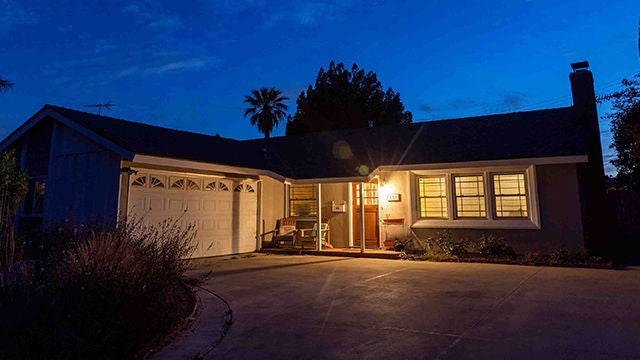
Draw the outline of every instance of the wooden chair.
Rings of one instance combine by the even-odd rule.
[[[261,234],[262,243],[265,244],[265,239],[267,235],[271,234],[271,242],[273,247],[279,247],[285,245],[290,244],[290,247],[294,247],[298,231],[299,231],[296,227],[296,217],[286,217],[276,221],[275,229]]]
[[[318,236],[317,223],[315,223],[312,229],[299,229],[297,236],[300,243],[302,249],[304,250],[306,244],[311,245],[311,248],[315,248]],[[320,236],[323,246],[329,248],[334,248],[330,243],[330,229],[328,219],[323,219],[321,226]]]

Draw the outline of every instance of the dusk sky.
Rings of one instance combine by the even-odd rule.
[[[92,112],[83,106],[110,101],[117,105],[104,115],[179,129],[239,139],[262,137],[244,116],[244,95],[259,87],[276,87],[289,97],[290,114],[295,113],[295,98],[314,81],[319,70],[333,60],[375,72],[385,88],[390,86],[400,94],[407,110],[413,111],[414,121],[421,121],[566,106],[572,105],[568,76],[571,62],[589,60],[594,76],[597,95],[619,90],[621,79],[640,72],[638,45],[638,24],[640,1],[523,1],[270,1],[250,0],[226,1],[206,0],[178,1],[88,1],[0,0],[0,76],[15,83],[14,90],[0,94],[0,139],[6,136],[47,103]],[[601,121],[606,162],[611,157],[609,123]],[[284,135],[284,123],[271,136]],[[603,104],[599,109],[601,115],[609,109]]]

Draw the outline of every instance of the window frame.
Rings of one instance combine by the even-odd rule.
[[[318,184],[288,184],[287,189],[287,212],[288,216],[307,217],[312,217],[317,216],[318,210]],[[311,198],[296,199],[292,199],[292,189],[296,186],[311,186],[313,190]],[[292,214],[293,207],[291,202],[312,202],[311,210],[309,214],[303,214],[305,215],[297,214]]]
[[[522,166],[488,167],[429,170],[411,170],[412,184],[414,191],[412,198],[412,213],[413,219],[412,228],[462,228],[485,229],[541,229],[535,169],[535,165]],[[493,183],[493,175],[516,174],[518,173],[524,174],[528,211],[528,217],[498,217],[496,213],[495,195]],[[483,181],[485,208],[486,217],[456,217],[456,202],[454,176],[471,176],[473,175],[483,175]],[[441,177],[444,176],[447,187],[447,218],[421,217],[419,179],[427,177]]]
[[[449,196],[450,190],[450,185],[448,175],[443,173],[444,174],[435,174],[424,176],[419,176],[416,181],[417,188],[418,204],[418,217],[421,219],[451,219],[451,214],[449,210],[450,200]],[[420,178],[431,179],[436,178],[440,179],[440,178],[444,179],[444,197],[446,202],[445,211],[445,217],[422,216],[422,212],[421,203],[422,198],[442,198],[442,196],[437,197],[421,196],[420,193]]]
[[[20,216],[29,217],[43,217],[45,209],[45,201],[47,196],[47,192],[46,188],[48,180],[48,176],[34,176],[28,178],[28,186],[29,188],[21,204],[19,214]],[[41,208],[39,211],[33,211],[36,207],[37,202],[38,198],[37,189],[37,183],[44,183],[44,194],[42,195]]]
[[[453,173],[455,174],[451,174],[451,183],[453,195],[453,198],[451,199],[453,208],[453,219],[487,219],[489,214],[488,210],[487,201],[487,197],[488,193],[486,190],[486,175],[483,173],[457,174]],[[463,177],[481,177],[481,186],[478,187],[482,189],[482,194],[473,196],[463,195],[457,195],[456,188],[456,178],[461,178]],[[459,214],[458,201],[456,201],[460,198],[481,198],[484,205],[484,210],[483,208],[484,215],[474,216],[464,216]]]
[[[527,185],[528,181],[526,172],[493,172],[490,174],[491,178],[489,181],[491,188],[491,192],[493,207],[493,218],[501,220],[504,219],[528,219],[531,215],[529,199],[530,199],[528,187]],[[527,208],[526,206],[527,216],[498,216],[497,203],[497,196],[495,189],[495,182],[494,177],[497,175],[519,175],[522,174],[523,176],[525,191],[524,195],[525,197]],[[513,196],[523,196],[519,194],[517,195],[500,195],[504,197]]]

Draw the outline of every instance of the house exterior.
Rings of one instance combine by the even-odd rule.
[[[609,248],[602,235],[602,206],[604,199],[604,174],[592,75],[586,62],[574,64],[570,79],[574,105],[569,107],[457,119],[319,133],[243,141],[173,130],[47,105],[1,142],[0,150],[15,149],[21,167],[28,169],[32,188],[19,212],[20,227],[55,226],[61,222],[110,227],[121,216],[138,216],[151,223],[170,218],[187,223],[195,223],[198,230],[196,257],[252,252],[263,247],[260,234],[273,228],[277,220],[290,215],[310,224],[329,218],[331,244],[335,247],[360,247],[364,239],[364,248],[383,248],[385,241],[403,239],[411,233],[422,238],[433,236],[438,230],[449,229],[456,238],[479,238],[482,234],[504,236],[518,252],[544,252],[559,248],[587,248],[599,254]]]

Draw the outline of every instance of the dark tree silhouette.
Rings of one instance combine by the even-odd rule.
[[[10,81],[2,78],[0,78],[0,92],[5,92],[11,89],[12,89],[14,84]]]
[[[277,127],[279,123],[286,115],[285,111],[288,110],[288,106],[282,103],[290,98],[282,95],[281,91],[271,88],[264,87],[257,90],[251,90],[252,96],[246,95],[244,102],[251,106],[245,110],[244,117],[251,115],[250,120],[252,125],[257,125],[258,131],[264,134],[268,139],[274,127]]]
[[[399,94],[389,88],[385,92],[374,71],[366,73],[364,69],[359,69],[357,64],[353,64],[351,71],[346,70],[343,63],[336,64],[331,60],[328,70],[320,69],[314,86],[309,86],[307,90],[302,92],[297,99],[297,110],[292,120],[287,123],[286,135],[350,128],[368,127],[370,121],[376,126],[380,125],[409,123],[413,120],[411,112],[405,110]]]
[[[630,80],[626,78],[622,80],[623,89],[608,96],[612,101],[612,112],[603,116],[603,119],[610,120],[613,134],[613,141],[611,147],[615,149],[618,157],[611,162],[616,166],[618,173],[618,177],[629,185],[632,189],[640,189],[640,73]]]

